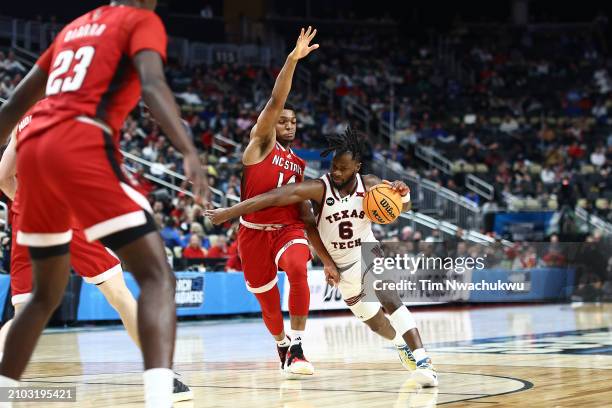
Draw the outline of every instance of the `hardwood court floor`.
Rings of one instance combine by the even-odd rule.
[[[174,404],[178,407],[281,407],[285,408],[354,407],[507,407],[606,407],[612,399],[612,305],[543,305],[466,309],[431,309],[415,313],[424,340],[429,347],[439,373],[440,385],[437,389],[419,389],[402,368],[392,347],[351,316],[313,318],[309,321],[305,345],[306,354],[315,365],[317,372],[312,378],[300,381],[285,380],[278,372],[276,350],[262,323],[255,319],[180,324],[175,357],[176,369],[195,394],[195,401]],[[77,385],[77,403],[47,404],[43,406],[126,407],[143,406],[140,354],[120,327],[47,331],[42,339],[23,380],[32,385]],[[41,403],[20,403],[17,407],[42,407]]]

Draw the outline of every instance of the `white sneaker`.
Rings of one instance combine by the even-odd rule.
[[[408,346],[405,345],[401,347],[397,347],[399,358],[401,363],[404,368],[410,371],[414,371],[416,368],[416,362],[412,353]]]
[[[416,369],[412,374],[412,379],[417,383],[423,387],[438,387],[438,382],[437,373],[430,359],[426,358],[418,362]]]
[[[300,343],[291,346],[287,352],[284,367],[284,371],[288,378],[291,379],[299,378],[305,376],[310,376],[314,374],[314,367],[305,357]]]

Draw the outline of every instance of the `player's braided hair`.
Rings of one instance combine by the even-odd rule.
[[[328,137],[328,148],[322,151],[321,156],[325,157],[334,151],[334,156],[346,153],[351,153],[354,160],[361,160],[363,153],[363,143],[359,133],[354,131],[349,125],[343,133],[332,135]]]

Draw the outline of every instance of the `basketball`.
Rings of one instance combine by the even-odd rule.
[[[366,193],[363,202],[363,208],[368,218],[373,222],[379,224],[388,224],[396,220],[400,215],[403,205],[400,194],[392,189],[388,184],[378,184],[373,187]]]

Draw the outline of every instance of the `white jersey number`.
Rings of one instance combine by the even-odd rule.
[[[286,183],[283,183],[284,179],[284,174],[281,172],[279,175],[277,186],[277,188],[280,187],[285,184],[295,183],[296,181],[296,175],[291,176]]]
[[[89,67],[93,59],[95,52],[95,48],[91,46],[86,46],[79,48],[75,53],[71,50],[64,50],[57,55],[53,65],[53,69],[48,78],[46,90],[46,95],[49,96],[57,94],[61,92],[72,92],[81,88]],[[59,77],[67,73],[72,65],[73,61],[77,62],[72,69],[72,76],[68,76],[63,79]]]

